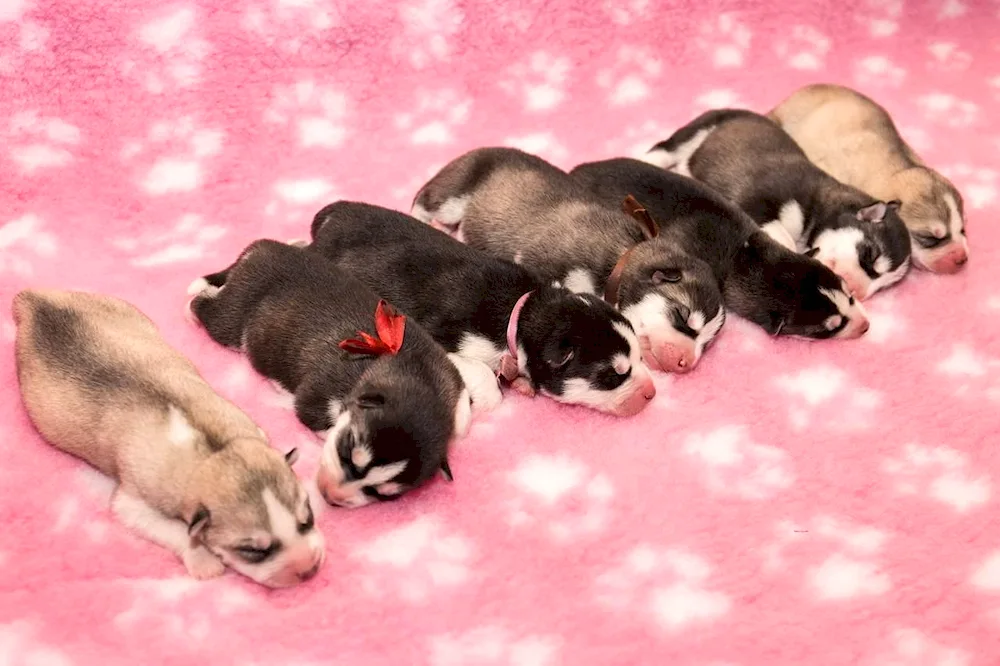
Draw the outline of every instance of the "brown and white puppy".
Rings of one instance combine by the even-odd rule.
[[[896,211],[899,201],[880,201],[854,187],[841,183],[812,163],[789,135],[767,117],[744,109],[718,109],[703,114],[651,149],[642,160],[702,181],[739,206],[770,235],[800,251],[809,253],[844,279],[853,295],[862,300],[900,281],[909,270],[911,250],[908,233]]]
[[[451,233],[473,247],[521,265],[546,282],[560,284],[575,292],[602,295],[630,321],[640,339],[643,360],[652,368],[681,373],[692,370],[724,324],[725,314],[718,284],[708,264],[684,252],[667,239],[659,238],[657,226],[640,222],[619,208],[611,209],[558,168],[535,156],[513,148],[482,148],[468,152],[448,164],[416,194],[411,213],[414,217]]]
[[[296,416],[312,431],[325,434],[325,444],[316,483],[327,502],[343,507],[359,507],[375,501],[393,500],[430,480],[440,470],[448,480],[452,478],[446,455],[451,440],[465,435],[471,423],[471,398],[459,369],[417,323],[402,317],[357,280],[314,253],[269,239],[252,242],[230,268],[194,281],[189,289],[192,313],[216,343],[244,351],[255,370],[294,395]],[[493,391],[499,396],[496,380],[490,375]]]
[[[117,519],[140,535],[176,553],[192,576],[202,579],[221,575],[227,566],[270,588],[290,586],[313,577],[325,559],[324,539],[316,527],[306,491],[291,469],[297,453],[294,449],[283,455],[269,446],[261,429],[245,414],[211,389],[191,362],[165,343],[152,321],[128,303],[115,298],[81,292],[26,289],[13,300],[13,314],[17,326],[16,351],[17,371],[25,408],[40,434],[57,448],[82,459],[118,482],[111,505]]]
[[[955,273],[965,265],[969,257],[962,197],[949,180],[923,162],[902,138],[888,112],[873,100],[852,89],[832,84],[816,84],[801,88],[783,101],[768,114],[795,140],[812,162],[840,181],[858,188],[877,199],[901,201],[899,215],[909,231],[914,262],[918,267],[937,273]]]

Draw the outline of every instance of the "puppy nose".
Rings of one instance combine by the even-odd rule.
[[[959,256],[959,257],[955,259],[954,263],[959,266],[966,264],[968,260],[968,256],[967,254],[963,254]]]
[[[862,324],[859,327],[859,335],[863,335],[863,334],[867,333],[870,327],[870,323],[868,320],[864,320]]]
[[[307,571],[298,573],[298,578],[302,581],[306,581],[310,579],[316,575],[320,568],[321,564],[321,560],[317,560],[315,564]]]

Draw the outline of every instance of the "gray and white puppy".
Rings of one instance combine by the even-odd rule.
[[[706,185],[692,179],[635,159],[617,158],[579,165],[570,172],[571,177],[603,200],[608,207],[616,209],[624,196],[633,195],[661,228],[660,237],[709,263],[720,283],[727,310],[759,325],[773,335],[791,335],[815,339],[860,337],[870,325],[861,304],[848,294],[842,279],[816,260],[788,249],[768,236],[742,211]]]
[[[812,163],[791,137],[769,118],[747,110],[725,109],[706,112],[646,153],[644,161],[701,180],[738,205],[772,236],[799,251],[813,250],[813,256],[843,278],[853,295],[862,300],[902,280],[910,266],[910,244],[907,230],[897,213],[899,201],[879,201],[858,189],[840,182]]]
[[[322,255],[412,316],[447,350],[485,364],[509,381],[514,389],[527,395],[540,393],[563,403],[580,405],[618,416],[632,416],[644,410],[656,393],[652,378],[640,357],[640,343],[631,325],[617,310],[593,295],[575,293],[540,280],[521,266],[477,250],[401,212],[358,202],[339,201],[322,208],[313,219],[309,251]]]
[[[858,188],[876,198],[901,201],[899,215],[909,231],[914,262],[920,268],[937,273],[955,273],[965,265],[969,256],[962,196],[949,180],[923,162],[902,138],[888,112],[873,100],[852,89],[832,84],[814,84],[799,89],[767,114],[795,140],[812,162],[840,181]]]
[[[404,320],[361,283],[316,255],[276,241],[261,239],[250,244],[229,269],[196,280],[188,292],[195,294],[189,309],[216,343],[244,351],[255,370],[295,395],[296,416],[311,430],[326,435],[317,484],[328,503],[354,508],[376,501],[392,500],[430,480],[440,470],[451,480],[447,457],[449,441],[467,433],[471,418],[470,396],[459,372],[443,351],[415,322]]]
[[[561,170],[540,158],[513,148],[482,148],[468,152],[446,165],[415,196],[411,214],[422,221],[449,231],[469,245],[520,264],[544,280],[559,283],[576,292],[602,295],[622,312],[637,331],[643,350],[643,360],[653,368],[673,372],[687,372],[693,369],[724,323],[725,313],[716,280],[708,264],[684,252],[668,240],[656,237],[657,228],[650,229],[618,207],[610,209]]]
[[[262,430],[240,409],[214,392],[190,361],[167,344],[152,321],[132,305],[117,298],[82,292],[26,289],[15,296],[12,309],[17,329],[15,351],[20,389],[28,415],[42,436],[57,448],[82,459],[118,482],[110,504],[116,519],[145,538],[176,553],[192,576],[201,579],[222,575],[226,566],[269,587],[287,587],[313,577],[325,559],[324,538],[315,525],[307,494],[291,468],[296,458],[295,448],[283,455],[269,446]]]

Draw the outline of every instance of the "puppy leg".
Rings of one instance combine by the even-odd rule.
[[[495,408],[502,400],[502,392],[495,375],[486,364],[475,360],[465,358],[451,352],[448,356],[459,372],[469,392],[474,410],[479,411],[489,411]]]
[[[305,426],[314,432],[319,433],[330,429],[343,409],[343,397],[347,394],[337,390],[328,383],[315,378],[307,377],[295,392],[294,406],[297,417]]]
[[[111,506],[113,512],[121,523],[150,541],[170,550],[182,559],[190,575],[198,579],[207,579],[221,575],[225,569],[223,562],[202,545],[193,543],[188,533],[188,526],[182,521],[169,518],[134,495],[119,487],[114,493]]]

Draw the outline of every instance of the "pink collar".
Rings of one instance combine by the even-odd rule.
[[[516,337],[519,318],[522,309],[527,299],[534,292],[527,292],[521,296],[515,304],[510,315],[506,331],[507,351],[502,355],[497,377],[502,377],[511,383],[520,374],[517,359],[517,342]]]

